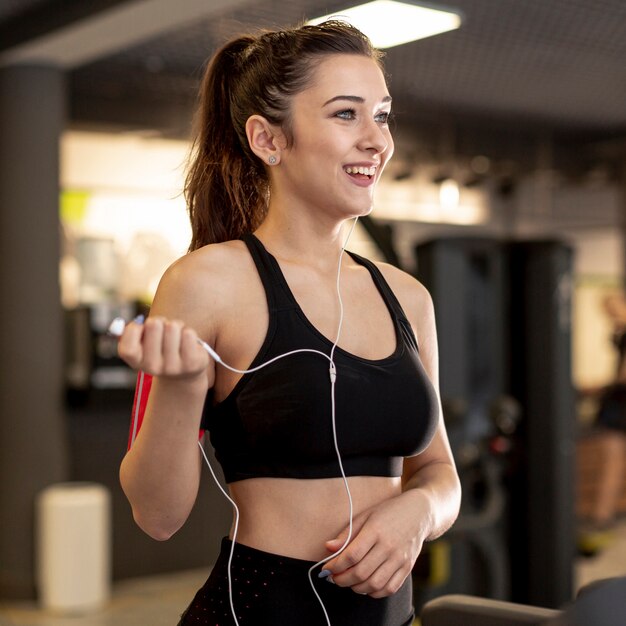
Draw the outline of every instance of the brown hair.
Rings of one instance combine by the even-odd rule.
[[[208,244],[235,239],[258,228],[266,215],[269,195],[269,177],[265,166],[249,148],[244,125],[252,114],[262,115],[272,124],[280,125],[287,138],[291,142],[289,113],[290,97],[304,90],[309,85],[316,66],[315,61],[321,56],[339,53],[364,55],[381,64],[382,55],[360,31],[347,23],[333,20],[316,26],[306,25],[290,29],[238,37],[225,44],[213,57],[206,70],[200,90],[196,122],[197,126],[185,187],[185,191],[192,228],[191,251]]]

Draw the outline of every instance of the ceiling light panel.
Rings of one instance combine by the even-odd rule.
[[[462,18],[459,12],[449,9],[438,9],[433,6],[425,6],[400,2],[393,0],[376,0],[369,3],[349,8],[311,20],[309,24],[317,24],[330,19],[343,19],[358,28],[369,37],[375,47],[380,48],[388,48],[456,29],[461,25]]]

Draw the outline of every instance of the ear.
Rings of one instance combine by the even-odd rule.
[[[260,158],[264,163],[274,165],[279,163],[281,150],[285,145],[284,135],[279,127],[269,123],[267,119],[259,115],[254,114],[248,118],[245,128],[249,145],[254,154]]]

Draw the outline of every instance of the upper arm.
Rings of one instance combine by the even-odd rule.
[[[179,320],[192,329],[204,340],[213,345],[218,325],[217,318],[218,314],[212,294],[215,292],[217,272],[212,263],[211,254],[203,254],[199,251],[181,257],[168,268],[160,280],[150,311],[150,315],[163,317],[172,320]]]

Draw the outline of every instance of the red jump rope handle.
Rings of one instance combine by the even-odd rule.
[[[141,427],[146,408],[153,377],[139,370],[137,377],[133,404],[128,442],[128,450],[130,450]]]
[[[136,384],[130,426],[127,449],[130,450],[138,434],[142,424],[147,404],[150,391],[152,384],[153,376],[139,370]],[[203,437],[204,431],[200,429],[199,438]]]

